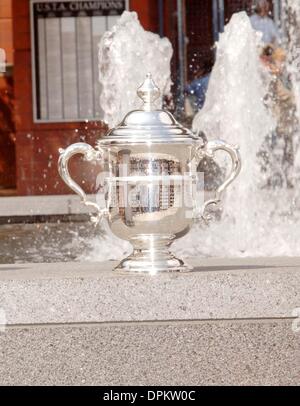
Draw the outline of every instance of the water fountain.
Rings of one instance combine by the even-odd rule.
[[[104,113],[104,121],[108,124],[109,128],[113,128],[122,120],[126,113],[140,107],[142,103],[136,94],[136,90],[144,80],[148,72],[151,72],[154,81],[161,90],[161,96],[170,94],[171,79],[170,64],[173,52],[172,46],[170,42],[167,38],[160,38],[158,34],[144,30],[139,21],[136,12],[131,12],[125,11],[111,31],[107,31],[102,37],[99,46],[99,79],[101,88],[100,105]],[[162,97],[157,100],[156,106],[160,109],[162,102]]]
[[[297,109],[297,114],[300,118],[300,44],[300,4],[297,2],[289,0],[284,0],[283,5],[283,17],[282,28],[285,40],[285,47],[288,53],[287,64],[287,69],[290,76],[295,96],[295,102]],[[299,131],[294,134],[296,150],[295,161],[295,174],[297,178],[299,178],[300,172],[300,133]]]
[[[175,249],[184,257],[197,256],[258,256],[295,255],[300,252],[297,243],[298,228],[297,190],[288,190],[284,187],[278,189],[266,188],[267,174],[263,174],[257,155],[262,148],[265,140],[276,128],[276,122],[271,111],[265,104],[264,100],[267,93],[270,78],[259,58],[260,35],[252,30],[248,16],[243,12],[234,15],[221,36],[217,48],[217,55],[204,108],[194,119],[193,128],[194,132],[203,131],[210,138],[224,138],[227,142],[240,145],[244,166],[241,177],[227,195],[221,222],[211,222],[208,228],[205,224],[196,225],[190,234],[175,244]],[[94,240],[88,257],[92,260],[104,259],[100,253],[100,243]],[[128,245],[118,241],[118,249],[115,253],[115,259],[131,249]],[[115,245],[115,240],[106,234],[104,246],[111,247]],[[274,171],[281,166],[281,162],[274,162]],[[220,155],[220,164],[224,169],[226,165]]]
[[[205,106],[194,119],[193,126],[194,131],[204,131],[209,138],[221,135],[229,142],[240,144],[244,166],[240,178],[228,194],[224,208],[222,224],[218,223],[210,224],[215,232],[205,234],[200,245],[197,241],[198,235],[204,235],[201,227],[194,229],[194,234],[189,235],[178,249],[188,255],[194,253],[219,256],[272,256],[285,255],[290,256],[299,255],[300,251],[298,242],[299,232],[299,212],[296,207],[297,201],[297,190],[289,190],[285,187],[275,188],[266,187],[266,177],[261,169],[257,155],[263,147],[264,139],[276,129],[276,120],[263,101],[268,91],[268,81],[262,79],[269,76],[258,57],[260,36],[253,31],[246,13],[234,14],[221,37],[217,49],[217,60],[212,73]],[[274,163],[280,167],[282,162]],[[275,165],[270,171],[276,171]]]
[[[299,31],[300,23],[300,6],[299,2],[288,0],[284,0],[284,4],[283,29],[285,33],[285,40],[286,46],[288,50],[288,70],[291,75],[291,79],[293,84],[293,88],[296,96],[296,100],[298,112],[300,116],[300,78],[299,74],[300,60],[300,35]]]

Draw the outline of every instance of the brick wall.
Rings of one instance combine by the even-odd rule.
[[[12,11],[11,4],[12,0],[1,0],[0,3],[0,47],[4,49],[6,53],[7,62],[11,64],[13,63],[13,47],[12,24]]]
[[[16,138],[17,194],[22,195],[31,195],[71,193],[70,189],[66,187],[60,178],[57,171],[58,149],[79,141],[85,141],[94,145],[97,139],[104,134],[106,127],[99,122],[81,123],[65,123],[37,124],[33,123],[32,83],[31,74],[31,47],[29,7],[29,0],[12,0],[13,6],[14,59],[15,59],[14,75]],[[71,166],[71,170],[74,179],[84,186],[87,192],[93,192],[97,168],[92,164],[85,162],[79,157],[74,157]]]
[[[10,70],[7,69],[7,73],[0,73],[0,189],[15,188],[16,177],[15,174],[15,153],[14,138],[13,105],[12,101],[13,97],[13,87],[12,78],[10,75]],[[6,62],[12,66],[14,57],[13,50],[12,21],[12,15],[11,0],[0,0],[0,48],[4,49],[6,57]]]

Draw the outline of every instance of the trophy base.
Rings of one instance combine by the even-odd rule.
[[[127,273],[131,272],[133,273],[154,274],[168,272],[187,272],[192,270],[192,268],[186,264],[181,259],[177,258],[174,254],[169,251],[169,247],[174,239],[169,237],[163,238],[159,238],[151,236],[151,238],[145,238],[133,241],[131,241],[134,247],[133,253],[121,261],[114,271]]]

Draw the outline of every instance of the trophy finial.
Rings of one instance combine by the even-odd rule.
[[[137,92],[138,96],[142,99],[144,103],[143,108],[145,111],[149,111],[153,110],[153,103],[159,98],[160,94],[160,90],[153,81],[151,73],[147,73],[146,78],[143,84],[138,88]]]

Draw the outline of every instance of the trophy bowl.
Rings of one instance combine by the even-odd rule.
[[[180,125],[169,111],[155,109],[155,101],[161,94],[148,73],[146,80],[137,92],[143,103],[142,109],[129,112],[121,123],[98,141],[97,150],[85,143],[75,143],[60,152],[58,166],[61,177],[70,188],[80,196],[83,202],[97,212],[98,219],[105,218],[113,234],[122,239],[129,241],[133,247],[133,252],[119,263],[115,270],[119,271],[148,273],[189,271],[190,267],[169,251],[172,242],[188,233],[196,218],[201,217],[209,205],[218,203],[224,190],[235,180],[241,170],[241,159],[237,146],[232,146],[221,140],[207,141]],[[214,198],[204,202],[200,210],[197,189],[197,165],[206,156],[213,157],[217,150],[223,150],[230,155],[232,167],[227,179],[216,191]],[[73,181],[68,170],[68,161],[74,154],[83,154],[87,160],[101,161],[103,169],[98,180],[104,195],[105,207],[101,207],[96,203],[89,201],[82,188]]]

